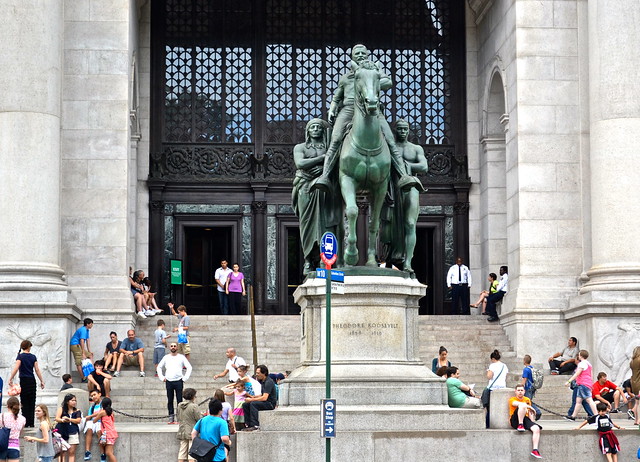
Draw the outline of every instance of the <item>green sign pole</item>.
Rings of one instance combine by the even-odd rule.
[[[325,266],[327,271],[326,280],[326,312],[325,316],[326,320],[326,379],[326,389],[325,393],[327,399],[331,398],[331,279],[332,281],[331,272],[331,265],[329,264]],[[326,462],[331,462],[331,438],[325,438],[326,444]]]

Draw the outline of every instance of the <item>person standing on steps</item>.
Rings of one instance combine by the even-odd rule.
[[[84,375],[82,368],[82,361],[87,358],[93,360],[93,354],[90,349],[90,344],[89,340],[90,334],[90,330],[93,326],[93,320],[90,318],[85,318],[83,322],[83,326],[77,329],[70,341],[70,350],[74,358],[75,364],[80,377],[82,377],[82,383],[86,383],[88,379]]]
[[[221,266],[215,271],[214,276],[216,282],[220,306],[221,314],[224,315],[229,315],[229,307],[228,296],[226,292],[226,284],[228,276],[232,273],[232,269],[228,268],[228,264],[227,260],[221,260]]]
[[[167,405],[169,416],[169,424],[178,424],[175,418],[175,414],[173,402],[174,394],[178,405],[182,402],[182,395],[184,384],[189,378],[193,368],[184,355],[178,353],[178,344],[173,341],[170,345],[170,351],[169,355],[164,356],[157,367],[157,372],[159,379],[165,383],[167,395]],[[164,367],[165,373],[162,372]]]
[[[467,266],[463,264],[463,257],[456,257],[456,264],[452,265],[449,270],[447,276],[447,286],[451,291],[452,299],[451,314],[470,315],[470,289],[472,282],[471,272]]]
[[[237,356],[235,348],[231,347],[226,350],[226,355],[228,359],[224,371],[218,374],[214,375],[214,380],[224,377],[228,375],[228,379],[229,383],[235,383],[240,378],[237,371],[238,367],[242,366],[246,366],[245,360],[241,357]]]
[[[34,418],[36,395],[36,381],[33,373],[39,377],[41,389],[44,389],[45,385],[41,372],[39,368],[36,356],[31,353],[32,342],[28,340],[23,340],[20,345],[21,351],[18,355],[10,376],[8,382],[10,387],[17,372],[19,375],[21,391],[22,413],[26,420],[26,428],[34,427]]]
[[[501,266],[499,271],[500,273],[500,278],[497,289],[496,293],[490,294],[487,298],[487,303],[486,312],[489,316],[487,320],[490,322],[496,322],[500,320],[497,314],[496,304],[503,299],[508,291],[508,266]]]

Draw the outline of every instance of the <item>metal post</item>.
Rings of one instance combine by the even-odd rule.
[[[258,364],[257,342],[256,335],[255,310],[254,299],[253,295],[254,293],[252,285],[249,285],[249,305],[251,325],[252,339],[253,361],[254,371]]]
[[[327,270],[326,281],[326,311],[325,315],[326,329],[325,339],[326,343],[326,389],[325,393],[327,399],[331,398],[331,283],[332,279],[331,270],[331,265],[329,264],[325,266]],[[326,444],[326,462],[331,462],[331,438],[325,438]]]

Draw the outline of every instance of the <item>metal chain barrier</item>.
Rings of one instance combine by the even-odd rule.
[[[175,416],[169,414],[160,416],[148,416],[131,414],[115,409],[111,409],[116,413],[128,417],[144,420],[164,420]],[[200,406],[212,400],[216,398],[213,397],[208,397],[196,405]]]
[[[566,413],[559,413],[548,409],[542,406],[537,403],[532,401],[533,406],[534,405],[541,410],[553,415],[561,417],[565,417],[566,415]]]

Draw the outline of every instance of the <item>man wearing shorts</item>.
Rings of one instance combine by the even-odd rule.
[[[140,370],[140,377],[145,377],[144,366],[144,345],[142,341],[135,336],[135,331],[132,329],[127,331],[127,338],[122,341],[120,352],[121,354],[118,360],[117,369],[113,377],[119,377],[121,368],[123,365],[128,366],[139,366]]]
[[[80,376],[83,377],[82,382],[86,383],[88,379],[84,374],[82,370],[82,361],[87,358],[93,359],[93,354],[90,350],[89,339],[89,332],[93,325],[93,320],[89,318],[85,318],[83,322],[83,326],[77,329],[70,341],[70,350],[74,358],[76,367]]]
[[[540,437],[541,426],[533,421],[532,418],[535,418],[535,409],[532,407],[530,399],[524,396],[525,392],[524,386],[520,384],[515,387],[515,396],[509,399],[510,419],[511,426],[519,432],[524,432],[528,430],[532,432],[532,449],[531,456],[541,459],[542,457],[539,452],[538,448]]]

